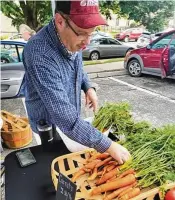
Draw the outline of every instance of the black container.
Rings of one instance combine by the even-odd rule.
[[[53,142],[53,132],[52,125],[47,123],[45,120],[40,120],[37,125],[37,128],[41,139],[41,143],[43,147],[43,148],[47,150]]]

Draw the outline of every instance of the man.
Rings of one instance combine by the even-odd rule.
[[[32,36],[36,34],[36,32],[30,28],[30,27],[25,24],[21,24],[19,27],[19,31],[22,36],[22,38],[26,41],[28,41],[31,37]]]
[[[99,152],[108,152],[121,164],[129,158],[130,154],[124,147],[112,141],[107,137],[102,134],[88,123],[80,118],[81,98],[81,88],[85,93],[86,101],[90,108],[91,106],[95,112],[97,108],[97,97],[95,91],[90,84],[87,76],[83,71],[81,49],[87,45],[90,37],[96,26],[105,25],[106,23],[99,13],[98,6],[98,2],[95,0],[85,0],[81,1],[57,1],[56,6],[56,10],[54,19],[30,40],[25,47],[23,57],[24,66],[26,71],[25,77],[26,85],[26,104],[31,126],[34,132],[37,132],[37,124],[39,120],[44,119],[47,123],[56,125],[64,133],[71,139],[86,146],[94,148]]]

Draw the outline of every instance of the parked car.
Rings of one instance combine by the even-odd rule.
[[[91,39],[95,39],[101,37],[110,37],[112,36],[108,33],[100,31],[96,30],[98,31],[94,31],[92,34]]]
[[[107,57],[105,58],[114,57],[124,57],[128,51],[132,50],[134,48],[129,46],[128,46],[110,37],[98,37],[100,38],[93,39],[91,40],[89,45],[84,49],[82,53],[83,57],[83,58],[87,58],[93,60],[97,60],[100,58]]]
[[[13,62],[16,62],[17,55],[15,51],[13,50],[9,51],[6,49],[1,48],[1,64]]]
[[[171,31],[163,34],[155,40],[153,41],[145,47],[143,48],[133,50],[128,52],[125,58],[124,64],[124,68],[127,69],[128,73],[132,76],[137,77],[141,75],[142,73],[155,75],[164,77],[168,77],[175,78],[175,30]]]
[[[17,34],[15,35],[14,35],[10,37],[9,36],[9,40],[14,40],[22,42],[26,41],[22,38],[22,34]]]
[[[1,43],[1,64],[4,63],[10,63],[19,62],[18,56],[19,54],[20,58],[22,58],[23,43],[26,44],[26,42],[22,42],[21,44],[21,42],[13,41],[2,40]],[[18,44],[18,49],[16,49],[16,45]],[[21,45],[22,43],[22,46],[19,45]]]
[[[25,71],[24,68],[22,61],[22,52],[26,42],[21,42],[9,40],[10,41],[4,40],[1,41],[1,98],[10,98],[18,96],[21,86]]]
[[[136,47],[139,48],[141,48],[147,46],[152,40],[152,34],[149,32],[143,32],[139,37],[137,41]]]
[[[135,40],[136,42],[139,37],[143,32],[143,28],[130,28],[132,29],[127,29],[127,30],[120,32],[122,33],[116,34],[115,38],[119,40],[124,40],[125,42],[129,42],[131,40]]]

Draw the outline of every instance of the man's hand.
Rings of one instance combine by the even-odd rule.
[[[88,108],[93,108],[93,111],[96,112],[98,107],[98,98],[94,89],[93,88],[89,88],[86,93],[85,96],[86,102],[86,106],[90,107]]]
[[[107,151],[113,158],[117,160],[119,164],[122,164],[130,158],[130,154],[127,149],[119,144],[115,143],[117,142],[112,142],[112,143],[108,150]]]

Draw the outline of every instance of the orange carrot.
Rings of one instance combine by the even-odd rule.
[[[77,179],[78,178],[82,175],[86,173],[85,172],[83,168],[82,168],[76,172],[73,176],[71,180],[73,182],[75,182]]]
[[[132,187],[128,187],[128,188],[121,192],[118,196],[118,197],[122,197],[124,195],[133,190],[133,188]]]
[[[105,167],[104,165],[103,171],[107,171],[108,166],[109,167],[108,163]]]
[[[124,191],[120,193],[118,197],[120,197],[124,195],[125,194],[126,194],[133,189],[133,186],[134,188],[137,184],[137,181],[135,181],[135,182],[128,186],[128,189],[127,187],[125,191],[124,189]]]
[[[131,190],[133,185],[134,186],[136,183],[135,182],[132,184],[118,189],[106,196],[107,197],[103,200],[111,200],[115,198],[116,197],[117,197],[123,192],[130,188]]]
[[[130,189],[134,189],[132,187],[136,185],[138,183],[136,182],[135,182],[130,185],[120,188],[109,194],[106,198],[106,199],[103,200],[110,200],[116,198],[114,197],[118,197],[119,198],[123,192],[124,195],[126,192],[127,191]]]
[[[103,170],[96,173],[98,174],[96,175],[101,176],[103,174]]]
[[[99,153],[94,154],[90,159],[89,157],[88,162],[91,162],[93,160],[98,159],[102,160],[108,158],[110,156],[109,153],[101,153],[103,154]]]
[[[104,200],[111,200],[118,196],[121,192],[128,188],[130,186],[125,186],[127,187],[123,187],[116,190],[105,197]]]
[[[104,160],[96,164],[98,165],[94,166],[97,167],[97,168],[101,166],[106,164],[114,158],[110,157],[108,158],[107,158]]]
[[[115,179],[117,180],[107,183],[103,184],[97,187],[92,190],[91,195],[93,195],[100,194],[100,193],[109,191],[118,189],[119,188],[127,186],[135,182],[136,180],[134,175],[132,174],[130,174],[120,179]]]
[[[116,168],[111,171],[107,173],[96,182],[96,185],[99,185],[105,183],[105,182],[113,177],[117,174],[117,169]]]
[[[112,178],[107,180],[106,183],[116,180],[116,176],[112,177]]]
[[[118,162],[116,161],[109,161],[110,166],[111,164],[118,165]]]
[[[88,176],[88,180],[94,180],[96,178],[97,174],[97,168],[94,168],[92,175],[89,177]]]
[[[83,170],[84,168],[84,171],[88,173],[91,172],[91,169],[85,168],[84,166]]]
[[[96,163],[101,163],[101,160],[93,160],[93,161],[85,165],[85,168],[90,169],[94,169],[94,167],[98,164]]]
[[[112,170],[117,166],[113,164],[111,166],[110,164],[107,168],[107,172],[111,171]]]
[[[134,197],[139,195],[140,193],[140,189],[138,188],[133,188],[133,189],[126,194],[125,194],[118,199],[121,200],[128,200]]]
[[[118,178],[122,178],[127,175],[130,174],[135,174],[135,173],[134,169],[129,169],[120,174]]]
[[[110,156],[109,153],[103,153],[99,155],[95,158],[98,159],[105,159],[109,157]]]
[[[91,162],[96,159],[97,156],[101,154],[102,153],[96,153],[98,152],[94,153],[93,153],[91,157],[87,160],[87,162]]]

